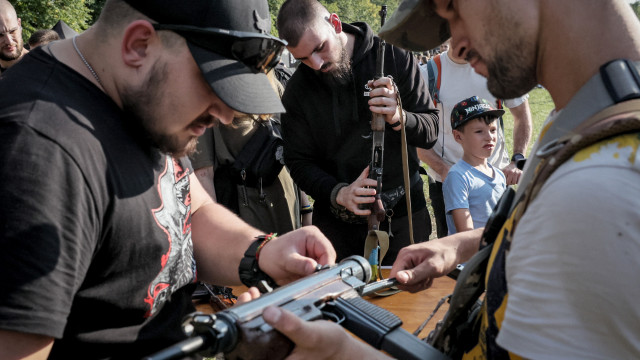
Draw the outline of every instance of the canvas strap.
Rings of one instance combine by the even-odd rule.
[[[411,192],[411,178],[409,173],[408,156],[408,147],[406,139],[406,117],[403,110],[402,102],[397,84],[393,83],[397,96],[397,105],[400,115],[404,119],[401,122],[401,153],[402,157],[403,173],[407,211],[409,230],[410,245],[415,243],[414,239],[412,219]]]
[[[515,216],[514,231],[515,226],[527,207],[531,203],[547,180],[553,172],[580,150],[603,140],[627,133],[640,131],[640,99],[628,101],[606,108],[579,126],[571,132],[560,138],[548,143],[537,151],[536,156],[540,159],[531,183],[527,187],[523,193],[523,206],[519,207],[519,213]]]
[[[545,127],[541,132],[540,138],[531,150],[531,155],[527,160],[511,210],[513,210],[523,196],[527,184],[533,179],[536,168],[542,159],[538,154],[539,149],[547,148],[549,143],[554,142],[574,132],[584,120],[591,118],[600,111],[623,101],[640,97],[640,78],[639,73],[640,63],[627,60],[619,59],[610,62],[602,66],[600,72],[596,74],[581,88],[553,122]]]

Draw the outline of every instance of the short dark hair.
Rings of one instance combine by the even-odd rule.
[[[499,118],[494,116],[488,115],[484,115],[486,116],[479,116],[475,118],[467,120],[459,126],[451,130],[454,130],[463,131],[467,124],[468,124],[472,121],[470,120],[480,119],[484,120],[485,124],[489,125],[498,119]]]
[[[49,29],[42,29],[34,32],[30,37],[28,41],[29,46],[32,48],[37,45],[44,44],[53,41],[61,39],[59,35],[56,31]]]
[[[277,28],[279,33],[279,37],[287,41],[289,46],[296,47],[305,31],[315,24],[319,20],[329,20],[322,17],[329,14],[327,10],[318,0],[287,0],[280,8],[277,19]]]
[[[109,37],[119,31],[131,22],[139,19],[146,20],[152,23],[156,22],[131,6],[124,0],[106,0],[101,12],[98,20],[94,26],[100,30],[97,33],[100,40],[107,41]],[[158,36],[161,40],[163,45],[167,48],[173,48],[180,43],[182,37],[176,33],[171,31],[159,31]]]

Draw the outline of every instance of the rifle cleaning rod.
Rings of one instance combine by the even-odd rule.
[[[378,291],[389,288],[398,284],[398,281],[394,278],[388,278],[390,279],[385,279],[365,285],[363,288],[361,296],[366,296]]]

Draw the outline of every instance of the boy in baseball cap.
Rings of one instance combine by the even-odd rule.
[[[487,160],[491,155],[495,147],[497,139],[497,118],[503,114],[504,110],[496,109],[486,100],[474,96],[463,100],[456,104],[451,113],[451,122],[454,139],[462,146],[464,153],[462,159],[451,167],[443,183],[443,191],[447,221],[450,235],[455,233],[484,227],[492,210],[506,188],[506,179],[501,170],[492,166]]]

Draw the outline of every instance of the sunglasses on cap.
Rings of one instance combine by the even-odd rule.
[[[186,25],[152,24],[155,30],[167,30],[175,32],[184,37],[190,42],[197,46],[211,51],[228,58],[238,60],[244,64],[255,73],[261,72],[266,73],[272,69],[279,63],[281,55],[286,46],[287,42],[274,36],[260,33],[239,31],[216,28],[205,28]]]

